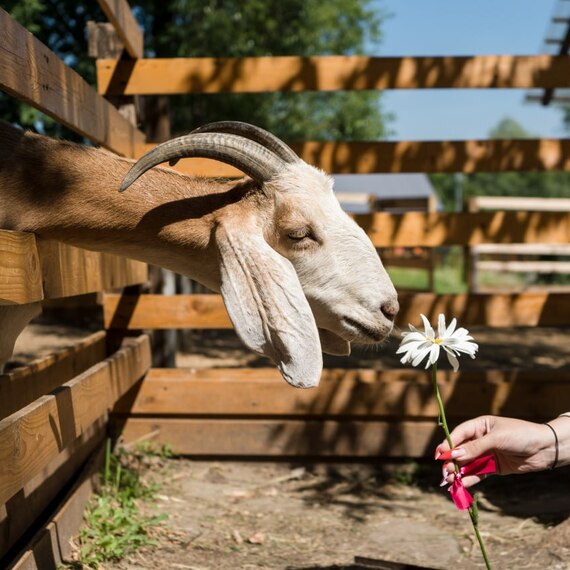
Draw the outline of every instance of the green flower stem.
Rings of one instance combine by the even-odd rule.
[[[453,449],[453,444],[451,439],[446,417],[443,403],[437,383],[437,363],[432,364],[432,383],[435,397],[437,402],[439,415],[438,423],[444,431],[446,439],[449,445],[450,449]],[[478,527],[478,519],[477,498],[476,496],[472,507],[468,510],[474,531],[479,544],[480,548],[487,570],[492,570],[492,568],[486,551],[483,540]],[[455,471],[459,471],[457,465],[453,463]]]

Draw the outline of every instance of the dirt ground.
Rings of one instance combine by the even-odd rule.
[[[168,460],[158,476],[162,486],[155,504],[147,510],[168,513],[169,518],[159,536],[160,546],[150,551],[140,552],[129,560],[107,567],[117,570],[153,569],[164,568],[195,570],[308,570],[359,569],[353,559],[358,556],[416,565],[427,568],[447,569],[451,566],[469,569],[484,568],[467,513],[458,511],[450,501],[448,493],[437,485],[439,474],[435,465],[411,463],[384,465],[358,464],[303,464],[194,461],[175,459]],[[489,479],[480,485],[480,528],[495,570],[532,569],[570,569],[570,470],[563,469],[539,475]]]
[[[158,534],[160,545],[151,551],[140,551],[133,559],[106,567],[118,570],[150,569],[225,570],[295,570],[358,569],[353,557],[360,556],[441,569],[453,566],[467,569],[484,568],[467,513],[456,511],[446,491],[438,488],[440,474],[433,462],[378,464],[310,464],[192,461],[183,458],[166,460],[154,471],[162,486],[152,511],[167,512],[169,519]],[[505,478],[493,477],[481,484],[480,523],[494,569],[570,569],[570,470],[562,469],[540,474]],[[462,368],[514,368],[561,369],[570,367],[570,329],[548,328],[536,329],[471,329],[481,348],[477,360],[462,360]],[[177,354],[177,366],[268,366],[268,361],[246,351],[230,330],[220,334],[186,335],[187,352]],[[55,323],[42,323],[29,328],[18,343],[12,367],[68,345],[89,333],[83,328],[71,329]],[[350,358],[326,358],[326,367],[360,367],[386,369],[400,366],[394,354],[397,337],[378,350],[356,350]]]

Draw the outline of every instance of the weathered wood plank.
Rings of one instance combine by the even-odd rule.
[[[403,293],[399,294],[400,310],[396,320],[397,326],[406,327],[409,322],[417,324],[422,313],[435,322],[439,313],[455,316],[464,326],[483,325],[493,327],[524,326],[558,326],[570,324],[570,295],[563,293],[536,292],[512,294],[477,294],[439,295],[432,293]],[[231,328],[231,324],[220,295],[178,295],[172,296],[150,295],[132,296],[106,295],[104,301],[104,313],[105,327],[113,329],[181,329],[185,328],[204,329]]]
[[[225,369],[150,369],[133,399],[119,401],[113,412],[121,414],[155,416],[176,415],[196,418],[217,416],[225,419],[237,416],[255,418],[274,416],[309,419],[409,419],[420,420],[437,418],[438,412],[429,371],[409,369],[383,371],[362,369],[324,369],[319,387],[312,390],[293,390],[284,383],[278,371],[272,368],[263,369],[229,368]],[[438,383],[450,420],[462,419],[485,414],[505,415],[539,421],[545,421],[570,408],[570,392],[563,387],[570,382],[570,371],[550,370],[488,370],[451,372],[439,370]]]
[[[230,419],[226,420],[151,418],[131,418],[126,421],[122,435],[125,443],[153,434],[150,439],[160,444],[168,444],[175,453],[193,456],[250,456],[283,457],[307,456],[314,457],[416,457],[433,456],[433,448],[442,439],[440,429],[434,421],[403,422],[369,421],[314,421],[265,419],[261,420]]]
[[[496,271],[505,272],[528,273],[544,273],[549,274],[553,273],[562,274],[570,274],[570,261],[543,261],[521,260],[512,260],[508,261],[500,260],[486,260],[477,262],[477,271]]]
[[[570,139],[526,139],[519,140],[413,141],[388,142],[384,141],[318,142],[290,143],[292,147],[302,159],[332,174],[360,173],[461,172],[465,173],[482,172],[570,170]],[[243,176],[240,171],[228,165],[205,159],[180,160],[174,168],[186,174],[199,176],[230,177]],[[138,152],[140,156],[156,145],[140,145]]]
[[[474,212],[482,210],[512,210],[519,211],[523,210],[536,211],[553,211],[557,212],[564,211],[570,211],[570,198],[548,198],[526,197],[494,196],[475,196],[469,198],[467,202],[469,211]]]
[[[133,126],[107,101],[90,87],[78,74],[68,67],[50,50],[0,8],[0,28],[2,32],[0,43],[0,89],[40,110],[76,132],[103,146],[120,154],[131,157],[135,154],[137,145],[143,144],[145,140],[144,134]]]
[[[366,231],[375,247],[413,247],[417,246],[432,247],[452,245],[475,245],[486,243],[568,243],[570,236],[570,214],[566,212],[514,212],[440,213],[410,212],[399,215],[380,213],[353,215],[354,220]]]
[[[106,358],[106,331],[99,331],[61,351],[35,361],[24,367],[18,368],[6,374],[0,375],[0,420],[23,408],[38,398],[47,394],[59,386]]]
[[[533,56],[496,55],[463,57],[374,57],[358,56],[323,56],[307,57],[291,56],[235,58],[201,58],[143,59],[134,63],[109,60],[98,61],[97,69],[99,92],[109,95],[136,95],[233,92],[238,93],[248,92],[368,90],[438,88],[531,88],[570,87],[570,58],[566,56],[537,55]]]
[[[107,294],[104,297],[104,323],[106,328],[115,329],[127,328],[132,330],[144,328],[155,329],[184,328],[208,329],[233,328],[220,296],[207,294],[201,295],[178,295],[174,296],[152,295],[142,295],[138,296]],[[152,316],[147,312],[152,311]]]
[[[0,504],[5,503],[28,482],[37,475],[64,449],[83,433],[99,418],[105,415],[115,403],[149,368],[151,359],[149,339],[146,335],[142,335],[109,358],[92,367],[77,377],[65,383],[50,394],[39,398],[28,406],[0,421]]]
[[[79,437],[67,447],[44,469],[26,485],[4,505],[0,507],[0,559],[21,537],[38,523],[38,518],[45,514],[45,510],[53,503],[54,499],[66,488],[90,455],[103,442],[106,431],[106,418],[102,417]],[[65,536],[65,531],[69,526],[68,521],[64,520],[64,525],[58,527],[59,552],[69,552],[70,547],[68,541],[71,536]],[[58,522],[65,518],[65,504],[58,518]],[[37,551],[34,540],[27,551]],[[79,514],[79,523],[82,519],[82,513],[73,512],[74,516]],[[19,560],[25,560],[28,554],[24,554]],[[15,568],[27,568],[16,563]],[[77,498],[85,498],[82,494]],[[78,531],[76,526],[74,532]]]
[[[37,302],[43,299],[42,279],[35,236],[33,234],[4,230],[0,230],[0,304],[20,304]]]
[[[114,28],[118,36],[123,43],[128,53],[131,58],[141,58],[143,55],[143,33],[134,16],[127,1],[125,0],[97,0],[100,6]]]
[[[46,298],[58,298],[79,295],[141,283],[147,280],[148,276],[147,265],[141,262],[110,254],[84,250],[61,242],[38,238],[38,249],[44,285],[44,293]]]

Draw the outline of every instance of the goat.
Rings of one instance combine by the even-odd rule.
[[[322,369],[322,352],[349,355],[351,343],[379,343],[390,334],[398,307],[396,292],[368,236],[341,208],[334,195],[330,176],[301,160],[287,145],[269,132],[245,123],[231,121],[208,124],[189,134],[160,144],[136,162],[95,149],[0,126],[0,227],[34,233],[88,249],[123,255],[173,270],[220,292],[238,335],[249,348],[274,360],[286,382],[298,387],[317,386]],[[171,166],[182,157],[205,157],[232,164],[247,175],[239,180],[213,180],[182,175],[170,169],[154,167],[169,160]]]

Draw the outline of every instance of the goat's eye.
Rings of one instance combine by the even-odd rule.
[[[294,241],[300,241],[311,236],[311,232],[310,232],[309,228],[304,228],[300,229],[291,231],[287,234],[289,239],[293,240]]]

